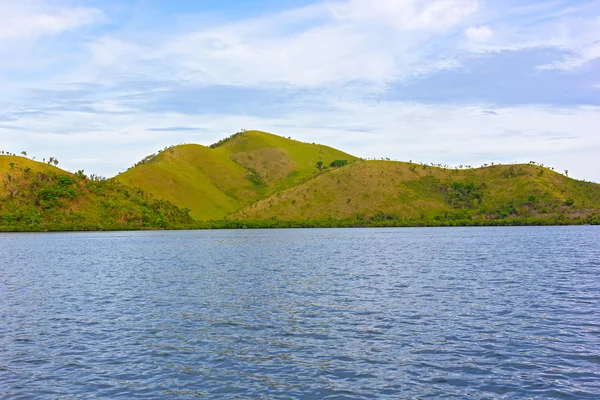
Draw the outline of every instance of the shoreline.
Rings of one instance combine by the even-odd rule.
[[[294,221],[278,220],[256,221],[220,220],[198,221],[194,223],[174,226],[155,227],[143,226],[88,226],[84,224],[77,226],[70,225],[46,226],[0,226],[0,233],[31,233],[54,232],[82,232],[155,231],[204,230],[249,229],[298,229],[331,228],[407,228],[430,227],[487,227],[510,226],[596,226],[600,225],[600,221],[596,215],[588,218],[560,219],[545,219],[533,218],[511,219],[481,220],[450,220],[446,221],[428,220],[324,220]]]

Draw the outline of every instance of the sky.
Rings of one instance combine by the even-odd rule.
[[[242,129],[257,129],[308,142],[322,143],[364,158],[382,158],[457,166],[536,161],[579,179],[600,182],[600,2],[596,0],[323,0],[319,1],[297,0],[0,0],[0,150],[27,153],[39,160],[56,157],[64,169],[111,177],[165,146],[183,143],[210,144]]]

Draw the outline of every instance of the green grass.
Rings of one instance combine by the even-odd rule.
[[[190,209],[190,215],[199,220],[220,219],[263,198],[311,179],[320,174],[315,163],[322,160],[326,165],[337,159],[357,160],[357,158],[327,146],[305,143],[258,131],[247,131],[236,135],[222,144],[214,148],[191,144],[172,147],[162,152],[148,162],[137,166],[117,176],[116,180],[130,186],[138,187],[158,197]]]
[[[382,161],[361,161],[321,175],[314,179],[260,201],[233,214],[229,220],[268,220],[276,218],[287,220],[366,219],[413,220],[417,219],[434,220],[471,219],[482,220],[516,218],[574,218],[592,214],[600,210],[600,185],[571,179],[546,169],[532,165],[502,165],[469,170],[452,170],[398,162]]]

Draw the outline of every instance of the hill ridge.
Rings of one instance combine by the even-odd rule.
[[[34,230],[41,226],[83,228],[111,226],[123,229],[144,228],[267,226],[363,226],[532,224],[597,223],[600,219],[600,184],[575,180],[536,163],[484,165],[480,168],[456,168],[387,160],[364,160],[326,145],[306,143],[261,131],[242,131],[209,146],[190,143],[167,147],[145,158],[126,171],[112,178],[86,177],[82,170],[72,174],[52,165],[13,155],[0,155],[0,226],[17,222]],[[37,219],[37,223],[27,223],[27,218]]]

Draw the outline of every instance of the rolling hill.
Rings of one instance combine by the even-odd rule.
[[[556,173],[549,169],[530,164],[512,165],[499,165],[468,170],[449,169],[392,161],[360,161],[321,175],[310,181],[284,191],[243,209],[228,218],[235,220],[266,220],[285,217],[290,220],[361,219],[416,220],[458,220],[475,219],[483,220],[524,217],[546,219],[575,218],[600,212],[600,184],[577,181]]]
[[[176,146],[164,150],[116,177],[116,180],[130,186],[138,187],[159,197],[191,210],[190,215],[199,220],[220,219],[263,198],[311,179],[320,173],[315,166],[319,160],[327,165],[336,159],[354,161],[358,158],[324,145],[309,144],[258,131],[245,131],[234,135],[210,147],[192,144]]]
[[[575,180],[535,164],[495,165],[472,169],[452,169],[403,162],[363,160],[328,146],[304,143],[259,131],[245,131],[234,134],[209,147],[192,144],[173,146],[147,157],[127,171],[111,179],[88,178],[82,171],[75,174],[22,157],[0,155],[0,230],[180,229],[187,228],[309,226],[363,226],[569,224],[600,223],[600,184]]]
[[[75,174],[69,173],[59,168],[22,157],[0,155],[0,229],[4,231],[85,230],[173,229],[181,227],[189,227],[193,221],[187,212],[166,201],[156,199],[140,190],[128,187],[113,180],[90,179],[81,172]]]

